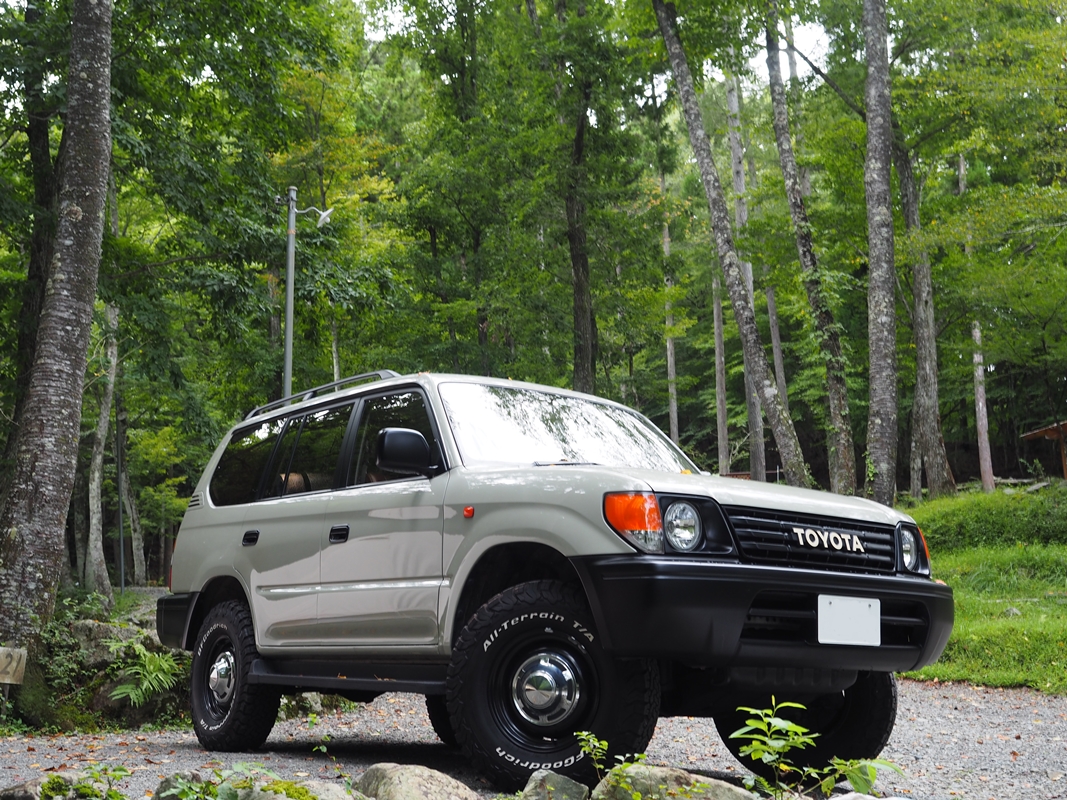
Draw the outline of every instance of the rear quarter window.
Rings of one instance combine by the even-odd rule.
[[[277,419],[235,432],[225,450],[213,474],[209,488],[212,501],[217,507],[251,502],[255,500],[261,477],[275,447],[279,435],[284,425],[284,419]]]

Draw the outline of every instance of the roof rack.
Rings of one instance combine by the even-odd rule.
[[[370,380],[383,380],[401,376],[397,371],[386,369],[360,374],[325,384],[271,402],[255,408],[246,415],[246,420],[268,411],[288,405],[294,402],[299,402],[310,399],[329,389],[337,390],[346,385],[364,382]]]

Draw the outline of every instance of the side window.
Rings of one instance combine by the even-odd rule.
[[[438,459],[436,442],[424,400],[419,392],[411,391],[368,399],[363,407],[357,432],[354,452],[346,484],[350,486],[412,477],[380,469],[377,465],[377,450],[378,434],[383,428],[396,427],[413,429],[422,432],[430,446],[431,464]]]
[[[255,499],[260,480],[284,424],[284,420],[272,420],[241,431],[235,432],[221,458],[212,477],[209,489],[212,501],[217,505],[224,506],[251,502]]]
[[[336,470],[348,422],[353,406],[349,405],[310,413],[304,417],[302,430],[289,466],[285,495],[333,489]]]

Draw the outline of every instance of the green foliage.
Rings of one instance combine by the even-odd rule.
[[[276,774],[258,763],[237,762],[229,769],[214,769],[214,778],[201,781],[190,781],[179,775],[173,776],[174,785],[162,794],[160,798],[174,798],[178,800],[237,800],[239,790],[253,787],[257,781],[268,780],[265,789],[279,794],[283,794],[291,800],[312,800],[312,795],[308,790],[292,782],[283,780]]]
[[[940,568],[939,555],[943,551],[1003,544],[1067,544],[1067,483],[1060,484],[1035,492],[1017,490],[1010,494],[1002,490],[989,493],[966,494],[927,502],[909,511],[921,527],[934,559],[935,568]]]
[[[822,793],[828,796],[841,780],[847,780],[859,794],[868,794],[872,792],[879,768],[886,768],[904,774],[893,762],[879,759],[844,760],[834,756],[826,767],[797,767],[788,757],[789,752],[811,746],[818,734],[781,716],[781,710],[788,708],[805,709],[803,705],[792,702],[777,702],[772,695],[772,707],[763,709],[738,707],[738,711],[745,711],[752,715],[743,727],[730,734],[730,738],[743,739],[749,742],[740,749],[741,754],[770,767],[774,774],[773,782],[756,775],[747,775],[743,781],[750,790],[757,787],[778,800],[803,788],[817,786]]]
[[[938,662],[913,674],[920,679],[961,680],[992,686],[1027,686],[1061,695],[1067,691],[1067,544],[1049,545],[1006,545],[959,549],[936,557],[937,574],[953,588],[955,603],[955,623],[950,641]]]
[[[112,653],[122,653],[122,659],[116,663],[122,681],[110,694],[112,699],[127,698],[135,709],[142,705],[153,696],[161,694],[172,688],[178,681],[182,669],[171,652],[153,652],[137,641],[129,642],[112,640],[107,644]]]
[[[40,791],[40,800],[126,800],[125,796],[115,788],[115,784],[131,775],[131,771],[124,766],[98,765],[90,765],[85,771],[86,775],[71,782],[59,774],[52,775],[42,785]]]

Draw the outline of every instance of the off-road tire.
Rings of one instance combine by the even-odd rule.
[[[447,707],[445,695],[427,695],[425,699],[427,712],[432,727],[441,742],[450,747],[455,748],[458,744],[455,733],[452,726]]]
[[[804,703],[807,709],[787,709],[780,715],[818,734],[814,746],[790,751],[786,756],[795,766],[826,767],[835,756],[846,760],[875,758],[881,753],[889,739],[895,724],[898,698],[896,681],[892,673],[860,672],[855,683],[843,691],[817,697]],[[773,767],[740,755],[740,749],[748,740],[729,738],[730,734],[744,726],[750,714],[734,711],[713,717],[716,727],[727,748],[748,770],[769,780],[773,779]],[[790,698],[778,697],[782,701]]]
[[[191,701],[194,729],[199,741],[206,749],[216,751],[243,751],[256,749],[267,739],[277,717],[280,701],[280,691],[275,687],[248,683],[248,675],[252,662],[258,657],[251,614],[246,604],[236,600],[221,602],[209,612],[198,633],[193,653],[191,672]],[[224,699],[209,685],[212,668],[228,652],[232,658],[232,681]]]
[[[659,672],[654,660],[617,660],[606,654],[583,595],[575,588],[557,581],[541,580],[516,585],[491,598],[469,620],[455,643],[447,675],[447,706],[457,741],[476,769],[506,792],[522,788],[536,769],[548,769],[590,784],[596,780],[596,770],[588,754],[584,753],[575,733],[586,730],[610,744],[605,765],[615,764],[614,754],[642,753],[652,737],[658,717],[660,698]],[[559,679],[538,685],[565,688],[540,694],[534,683],[550,672]],[[530,698],[549,705],[534,707]]]

